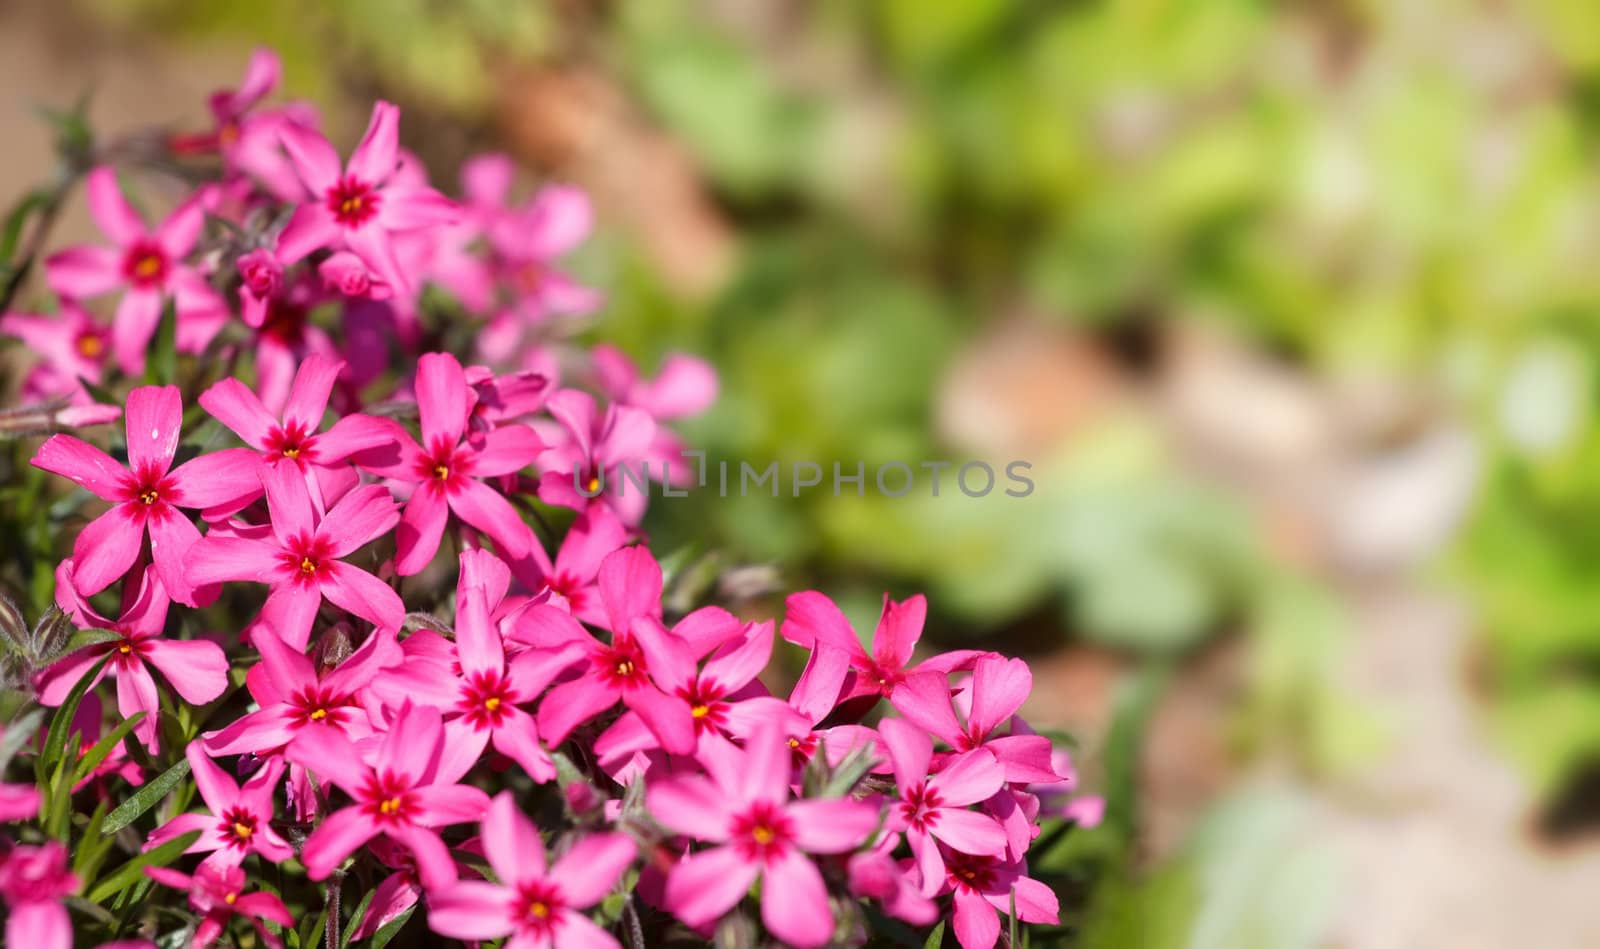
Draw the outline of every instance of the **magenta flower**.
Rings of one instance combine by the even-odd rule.
[[[382,927],[416,904],[423,894],[415,861],[405,850],[380,837],[369,841],[368,849],[380,862],[396,870],[382,879],[373,890],[373,897],[360,923],[350,935],[353,940],[369,939]]]
[[[19,339],[39,360],[24,378],[21,393],[25,400],[36,400],[70,395],[77,404],[91,402],[79,379],[98,385],[102,381],[104,367],[109,356],[109,332],[92,319],[86,311],[70,300],[62,300],[60,313],[52,315],[29,315],[13,313],[0,317],[0,333]]]
[[[913,879],[917,874],[910,872],[912,861],[900,862],[892,856],[900,841],[900,834],[889,833],[881,836],[879,842],[870,849],[852,855],[848,864],[848,886],[853,895],[878,900],[887,914],[917,926],[931,925],[939,916],[939,909],[931,899],[923,896]]]
[[[1014,898],[1017,920],[1029,923],[1055,924],[1059,922],[1059,904],[1055,893],[1046,885],[1025,875],[1026,867],[1019,862],[1008,863],[996,858],[949,852],[943,855],[947,873],[940,892],[953,893],[952,928],[962,949],[993,949],[999,938],[1000,927],[999,912],[1010,914]]]
[[[399,663],[399,651],[392,634],[375,633],[338,666],[320,673],[310,659],[267,630],[251,638],[262,658],[248,673],[245,684],[259,707],[223,728],[203,735],[203,747],[212,755],[271,754],[291,742],[302,730],[327,730],[353,741],[372,735],[371,723],[358,698],[383,668]]]
[[[485,366],[469,366],[464,369],[464,376],[475,396],[470,422],[472,430],[491,431],[499,425],[527,418],[540,410],[544,404],[552,384],[548,376],[534,370],[523,370],[497,376]]]
[[[322,516],[313,505],[305,477],[290,465],[260,465],[258,469],[271,516],[271,531],[259,537],[211,535],[196,543],[189,570],[191,581],[199,586],[236,579],[272,585],[259,621],[300,651],[308,643],[314,618],[323,598],[387,631],[397,630],[404,618],[405,606],[396,592],[376,577],[339,559],[387,532],[400,520],[394,500],[381,485],[367,485],[350,491]]]
[[[198,789],[210,813],[192,812],[176,816],[150,834],[144,848],[148,850],[166,841],[193,831],[201,831],[201,836],[187,849],[188,853],[212,852],[205,862],[219,866],[238,866],[251,851],[275,864],[293,856],[293,849],[270,825],[274,813],[273,798],[284,769],[282,758],[268,758],[241,788],[206,755],[200,743],[194,741],[184,750]]]
[[[530,590],[547,596],[547,603],[564,609],[580,620],[593,626],[605,626],[607,615],[599,597],[596,582],[601,564],[607,556],[627,543],[630,537],[628,529],[606,505],[595,505],[584,510],[575,518],[563,539],[553,564],[540,545],[534,544],[528,557],[511,561],[510,566],[517,579]]]
[[[68,478],[114,506],[79,532],[74,547],[74,583],[79,594],[90,597],[127,573],[140,554],[143,539],[148,532],[150,557],[168,596],[193,606],[197,595],[185,577],[190,547],[200,539],[199,532],[179,508],[204,509],[232,504],[258,490],[252,454],[241,448],[202,455],[172,469],[182,422],[182,402],[176,386],[135,388],[128,396],[125,421],[129,468],[124,468],[99,449],[71,435],[57,434],[46,441],[31,461],[34,466]]]
[[[655,436],[656,424],[644,410],[613,404],[600,414],[592,395],[571,389],[557,392],[548,399],[547,409],[557,424],[539,425],[539,431],[550,447],[539,456],[540,479],[538,496],[545,502],[583,512],[597,496],[608,502],[626,524],[637,524],[647,505],[646,489],[631,481],[625,484],[618,466],[627,465],[632,476],[642,479],[644,473],[638,463],[646,459]]]
[[[592,226],[593,213],[588,196],[581,189],[556,185],[541,189],[521,211],[514,212],[489,231],[490,240],[515,295],[514,308],[524,323],[535,324],[550,316],[581,316],[598,308],[604,299],[599,292],[581,286],[552,266],[554,260],[570,251],[586,238]]]
[[[303,730],[287,748],[288,758],[336,785],[353,799],[353,805],[327,815],[307,839],[300,855],[311,880],[321,880],[357,848],[380,833],[412,852],[424,887],[432,891],[456,882],[455,865],[435,828],[480,819],[489,805],[488,795],[476,788],[455,783],[459,775],[440,771],[444,731],[438,710],[408,703],[400,710],[369,763],[364,763],[354,747],[328,730]]]
[[[205,133],[174,136],[169,145],[179,153],[219,153],[230,176],[245,172],[255,177],[278,199],[290,202],[303,199],[304,192],[281,148],[278,128],[285,122],[313,125],[316,117],[306,105],[293,105],[285,108],[260,111],[255,107],[278,86],[281,75],[281,64],[276,54],[268,49],[258,49],[252,54],[238,89],[216,91],[209,99],[214,128]]]
[[[898,800],[891,808],[888,829],[904,832],[917,861],[922,880],[922,895],[931,897],[944,883],[945,871],[936,839],[963,853],[997,857],[1005,853],[1008,839],[1002,826],[991,816],[965,809],[969,805],[986,800],[1000,790],[1004,782],[1004,773],[989,751],[979,749],[948,758],[938,772],[929,777],[934,745],[926,732],[899,719],[885,719],[878,728],[890,756],[895,775]]]
[[[964,726],[956,715],[948,682],[942,674],[922,672],[909,676],[896,694],[896,706],[906,718],[942,740],[958,752],[984,748],[1002,765],[1007,783],[1048,783],[1061,779],[1051,767],[1052,748],[1048,738],[1015,730],[1002,736],[994,733],[1011,720],[1031,691],[1032,673],[1025,661],[986,654],[974,664],[970,686],[962,696],[969,705]]]
[[[101,231],[113,241],[114,247],[81,246],[64,249],[46,260],[46,277],[53,291],[76,300],[93,298],[118,288],[127,289],[113,316],[112,335],[119,366],[131,376],[143,372],[146,350],[160,319],[164,300],[173,298],[178,320],[178,346],[186,352],[200,352],[228,317],[227,306],[196,268],[182,262],[196,244],[204,219],[203,192],[180,205],[153,233],[125,200],[112,169],[103,165],[88,173],[86,184],[90,211]]]
[[[1081,794],[1076,771],[1070,752],[1064,749],[1057,749],[1052,752],[1051,769],[1063,777],[1058,781],[1033,784],[1028,789],[1039,801],[1040,815],[1074,822],[1085,828],[1097,827],[1104,820],[1106,801],[1102,796]]]
[[[821,593],[809,591],[790,595],[786,600],[786,618],[782,628],[783,639],[813,649],[819,643],[848,653],[851,673],[843,678],[839,703],[863,696],[882,696],[899,708],[898,690],[913,672],[946,674],[969,666],[986,653],[974,650],[957,650],[935,656],[912,668],[909,664],[924,627],[927,600],[919,594],[898,603],[885,596],[870,656],[847,619],[832,601]]]
[[[119,638],[90,645],[66,655],[38,673],[35,680],[39,701],[46,706],[59,706],[77,682],[102,658],[111,658],[96,676],[96,681],[109,670],[117,679],[118,709],[125,718],[143,710],[147,715],[134,729],[134,734],[152,750],[156,747],[156,722],[160,704],[150,667],[157,668],[185,701],[200,706],[217,698],[227,688],[228,660],[219,646],[206,640],[171,640],[162,638],[169,602],[160,582],[151,571],[145,569],[124,584],[122,613],[115,622],[94,613],[85,606],[73,618],[85,628],[107,628],[119,634]]]
[[[250,389],[232,377],[220,380],[199,397],[201,406],[261,454],[262,461],[274,465],[287,465],[318,476],[310,483],[319,490],[314,500],[322,509],[323,481],[337,477],[334,467],[356,452],[382,447],[395,441],[395,425],[361,413],[346,416],[322,433],[322,421],[332,389],[346,363],[313,352],[301,362],[280,417],[275,417]]]
[[[705,361],[683,354],[670,354],[663,362],[655,380],[643,379],[634,363],[619,350],[607,344],[598,344],[591,352],[595,380],[600,391],[614,403],[644,410],[658,423],[700,414],[716,399],[718,380],[713,369]],[[684,445],[680,437],[663,425],[658,425],[645,459],[652,469],[662,472],[661,481],[680,486],[694,482],[694,469],[685,462]]]
[[[693,775],[665,779],[649,789],[647,801],[652,816],[671,830],[718,846],[685,856],[669,873],[665,894],[666,906],[689,926],[705,926],[735,907],[759,876],[763,878],[761,910],[766,927],[782,940],[799,948],[826,944],[835,927],[827,890],[817,866],[805,855],[846,853],[863,844],[878,824],[878,808],[849,798],[790,801],[789,749],[780,729],[767,726],[740,751],[728,744],[724,759],[707,768],[712,777]]]
[[[448,224],[460,214],[456,205],[438,192],[396,177],[399,166],[398,133],[399,109],[383,101],[376,103],[365,135],[342,170],[336,150],[321,134],[293,123],[284,123],[278,131],[297,173],[312,198],[299,206],[279,239],[278,257],[287,267],[319,248],[348,249],[358,256],[402,295],[409,295],[413,289],[395,254],[394,233]]]
[[[62,898],[75,892],[81,883],[69,869],[67,851],[59,842],[49,841],[39,846],[18,845],[12,848],[0,859],[0,891],[9,909],[5,932],[5,945],[33,949],[70,949],[73,943],[71,923]]]
[[[504,790],[493,800],[482,823],[482,840],[487,858],[500,882],[462,881],[429,896],[428,925],[437,933],[469,941],[513,937],[505,944],[516,949],[618,949],[618,941],[588,919],[582,911],[600,901],[612,889],[636,856],[633,841],[619,833],[598,833],[581,838],[552,865],[547,866],[545,847],[535,825],[517,809],[512,793]]]
[[[247,875],[240,867],[202,863],[192,876],[170,868],[145,867],[145,874],[162,885],[189,892],[189,907],[203,917],[194,932],[190,949],[207,949],[221,937],[234,914],[245,916],[254,927],[261,942],[272,949],[281,949],[282,942],[261,924],[262,919],[291,930],[296,923],[287,908],[277,896],[267,892],[243,893]]]
[[[664,749],[675,754],[689,754],[696,746],[691,708],[684,699],[664,691],[664,683],[684,681],[693,677],[694,659],[687,644],[663,628],[659,620],[662,575],[658,564],[646,549],[635,547],[616,551],[605,559],[599,571],[599,590],[612,634],[611,643],[601,643],[582,629],[568,613],[543,604],[530,606],[523,616],[522,631],[537,630],[530,638],[543,647],[577,645],[583,653],[583,673],[551,689],[538,708],[539,731],[553,748],[578,725],[621,703],[637,714]]]
[[[532,533],[508,500],[480,479],[512,474],[529,465],[544,447],[529,427],[515,423],[486,432],[469,432],[467,426],[473,407],[473,395],[458,360],[446,353],[428,353],[419,360],[416,385],[424,446],[396,427],[399,453],[385,452],[381,460],[374,451],[356,458],[356,464],[386,478],[415,485],[398,529],[396,571],[404,576],[422,571],[436,553],[450,513],[490,537],[506,558],[526,557],[535,542]]]
[[[249,326],[258,330],[266,323],[273,301],[283,289],[284,267],[271,249],[258,248],[240,256],[235,263],[241,279],[239,294],[241,306],[241,318]]]
[[[552,680],[581,658],[576,647],[562,651],[528,650],[507,663],[501,636],[490,616],[508,586],[509,574],[504,564],[487,551],[463,551],[457,598],[456,649],[459,665],[454,706],[445,712],[452,715],[447,724],[446,771],[459,766],[463,772],[476,762],[491,741],[495,749],[518,763],[537,784],[555,778],[555,766],[548,752],[540,744],[534,717],[518,706],[535,701]]]

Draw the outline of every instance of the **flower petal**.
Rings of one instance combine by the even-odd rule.
[[[429,928],[442,935],[464,940],[490,940],[512,933],[516,926],[509,913],[512,895],[508,889],[483,881],[467,880],[429,894],[427,920]]]
[[[198,401],[207,412],[236,434],[250,446],[259,450],[265,450],[266,439],[277,425],[277,421],[267,411],[256,394],[236,378],[227,377],[214,384],[201,394]]]
[[[124,500],[129,473],[125,469],[102,450],[71,435],[55,434],[43,443],[31,461],[34,466],[69,479],[104,500]]]
[[[596,904],[613,888],[636,856],[636,848],[631,839],[620,833],[594,833],[580,840],[565,854],[556,861],[550,875],[559,881],[564,894],[571,906],[583,908]]]
[[[731,845],[688,855],[673,868],[667,881],[665,896],[667,907],[687,924],[698,927],[713,921],[738,904],[748,891],[759,873],[759,863],[743,859]]]
[[[149,228],[128,203],[117,180],[115,170],[106,164],[95,168],[85,178],[85,186],[90,213],[99,229],[117,245],[126,246],[146,236]]]
[[[301,853],[301,861],[310,880],[323,880],[346,858],[378,833],[378,828],[371,818],[355,807],[347,807],[326,816],[306,840]],[[290,748],[294,749],[304,739],[298,739]]]
[[[109,292],[125,283],[119,252],[110,248],[90,246],[68,247],[50,256],[45,262],[46,281],[52,290],[64,297],[76,300],[89,299]]]
[[[865,802],[846,798],[801,800],[791,803],[784,810],[794,821],[795,839],[801,848],[809,852],[831,854],[848,852],[861,845],[878,826],[879,818],[878,808]]]
[[[227,687],[229,663],[223,651],[213,642],[201,640],[150,639],[145,644],[147,661],[161,671],[166,680],[185,701],[193,705],[204,705],[218,698]]]
[[[442,494],[431,482],[425,482],[417,488],[405,505],[401,520],[396,529],[396,572],[403,577],[419,573],[434,558],[447,523],[450,508]]]
[[[512,791],[503,791],[493,799],[483,820],[482,839],[485,854],[496,874],[507,886],[515,886],[546,876],[546,852],[541,838],[533,822],[518,808]]]
[[[798,949],[820,946],[828,941],[834,931],[834,919],[821,875],[814,863],[798,851],[792,850],[766,867],[761,906],[763,922],[774,935]]]
[[[138,473],[149,467],[163,474],[167,472],[174,457],[181,434],[182,414],[181,394],[176,386],[140,386],[130,392],[126,407],[126,434],[130,470]]]

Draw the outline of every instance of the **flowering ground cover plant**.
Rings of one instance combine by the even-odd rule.
[[[346,157],[320,133],[310,106],[262,106],[278,81],[277,59],[258,52],[239,89],[213,96],[211,130],[97,145],[82,128],[68,144],[63,186],[24,201],[0,249],[9,261],[31,214],[35,245],[69,186],[80,182],[104,242],[55,250],[42,260],[52,304],[0,318],[0,330],[27,344],[26,404],[2,419],[38,471],[7,487],[7,502],[37,522],[15,548],[41,613],[30,627],[10,600],[3,611],[6,730],[0,740],[0,884],[8,946],[49,948],[75,944],[299,946],[454,940],[522,947],[939,945],[986,949],[1059,924],[1057,896],[1028,873],[1040,829],[1098,822],[1096,801],[1076,796],[1070,759],[1017,716],[1033,685],[1027,663],[978,650],[917,657],[927,604],[888,599],[868,645],[825,595],[795,593],[780,620],[740,618],[716,605],[668,612],[665,572],[639,526],[644,499],[595,491],[607,469],[668,456],[681,444],[663,423],[702,410],[716,394],[711,367],[678,355],[651,381],[613,348],[571,343],[571,325],[603,300],[555,268],[591,225],[584,195],[558,186],[512,202],[510,161],[487,155],[467,164],[461,201],[444,196],[399,144],[400,110],[378,102],[365,135]],[[153,228],[131,198],[145,182],[179,186],[171,211]],[[26,248],[4,283],[8,309],[32,258]]]

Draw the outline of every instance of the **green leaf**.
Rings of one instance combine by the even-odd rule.
[[[0,735],[0,774],[4,771],[20,748],[35,736],[46,713],[44,709],[33,709],[8,724]]]
[[[870,745],[862,745],[853,749],[838,766],[823,789],[823,797],[841,797],[849,794],[877,762]]]
[[[0,263],[9,263],[15,252],[28,217],[37,210],[47,205],[51,198],[51,193],[44,189],[37,189],[23,196],[6,216],[3,227],[0,227]]]
[[[37,762],[37,772],[43,784],[43,776],[52,772],[61,762],[72,721],[84,696],[111,658],[109,654],[102,658],[77,681],[53,717],[43,748]]]
[[[182,855],[185,849],[200,837],[201,831],[196,830],[180,835],[151,850],[138,854],[97,884],[88,894],[89,901],[100,904],[131,886],[145,879],[143,871],[145,867],[164,867]]]
[[[176,349],[175,345],[176,325],[175,299],[169,299],[164,307],[145,373],[145,383],[150,384],[171,384],[176,382]]]
[[[399,932],[410,919],[416,908],[415,904],[381,927],[375,934],[372,939],[371,949],[383,949]]]
[[[367,890],[352,915],[349,924],[345,929],[340,940],[341,949],[349,946],[354,933],[358,930],[376,891],[375,887]]]
[[[96,878],[100,866],[108,852],[115,844],[115,838],[99,833],[109,806],[109,800],[102,800],[97,806],[80,836],[73,860],[73,873],[81,879],[87,880]]]
[[[184,757],[166,771],[143,786],[109,815],[102,830],[104,834],[114,834],[140,817],[174,789],[190,773],[190,762]]]
[[[141,711],[119,723],[116,727],[102,737],[80,758],[71,783],[75,785],[89,775],[112,751],[137,724],[146,716],[147,712]]]
[[[934,928],[927,939],[924,944],[924,949],[938,949],[942,946],[945,928],[945,923],[942,919]]]

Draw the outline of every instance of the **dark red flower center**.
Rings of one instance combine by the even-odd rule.
[[[286,426],[273,428],[266,437],[264,443],[266,453],[297,462],[301,467],[314,459],[314,446],[316,439],[316,433],[307,431],[299,422],[290,422]]]
[[[161,286],[164,282],[169,266],[165,253],[158,244],[148,240],[139,240],[128,247],[124,255],[123,266],[124,276],[135,286],[147,288]]]
[[[942,805],[942,797],[937,789],[931,788],[924,784],[918,784],[903,793],[900,805],[901,813],[911,827],[917,830],[930,830],[938,823],[939,809]]]
[[[386,770],[369,776],[359,795],[362,810],[377,822],[391,824],[408,824],[419,810],[411,781],[408,777]]]
[[[381,195],[370,185],[354,177],[345,176],[327,191],[327,206],[339,224],[349,228],[358,228],[373,218],[379,210]]]
[[[560,890],[551,882],[544,880],[536,880],[519,885],[512,900],[511,915],[517,924],[519,935],[537,938],[552,935],[566,906],[566,901]]]
[[[463,719],[476,729],[495,728],[501,724],[516,701],[509,682],[498,672],[473,673],[463,685],[457,707],[463,714]]]
[[[768,802],[757,802],[747,811],[734,819],[732,829],[731,840],[745,859],[769,861],[779,859],[786,854],[793,840],[793,825],[787,815],[780,809]]]
[[[866,666],[858,674],[866,679],[868,683],[878,691],[880,695],[887,697],[895,686],[903,682],[905,676],[902,670],[893,668],[886,668],[874,660],[869,660]]]
[[[90,360],[97,360],[105,353],[105,342],[101,335],[93,332],[84,332],[77,337],[74,343],[74,348],[80,357]]]
[[[146,464],[133,474],[131,478],[124,482],[125,497],[127,501],[141,505],[144,515],[159,517],[165,514],[175,495],[175,486],[166,473],[152,464]]]
[[[314,685],[287,699],[293,711],[293,716],[290,722],[291,728],[298,728],[315,723],[342,724],[345,709],[353,705],[349,696],[337,694]]]
[[[596,654],[592,662],[594,671],[602,680],[615,687],[626,689],[643,687],[649,684],[645,658],[641,649],[631,637],[618,636],[612,645]]]
[[[458,450],[460,445],[447,443],[444,439],[437,439],[416,461],[416,472],[420,480],[426,484],[431,483],[438,489],[450,494],[462,487],[474,467],[472,455]]]
[[[957,889],[972,892],[989,892],[995,888],[996,874],[996,859],[992,857],[970,855],[954,851],[945,851],[945,858],[947,873],[951,882]]]
[[[679,689],[677,694],[688,703],[697,734],[713,731],[719,731],[725,727],[727,719],[727,703],[722,700],[727,691],[714,680],[695,680],[687,687]]]
[[[219,820],[219,830],[227,845],[240,849],[248,849],[257,831],[258,823],[254,814],[237,807],[228,810],[222,814]]]
[[[280,556],[293,581],[304,584],[313,584],[327,578],[329,574],[329,565],[336,560],[331,542],[319,536],[298,535],[290,540]]]

